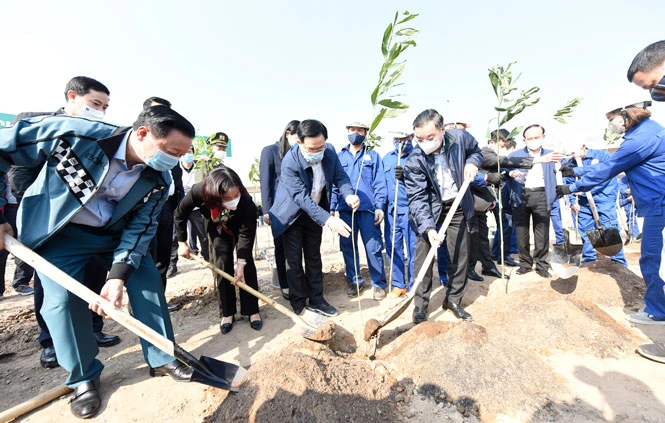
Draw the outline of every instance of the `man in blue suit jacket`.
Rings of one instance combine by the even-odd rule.
[[[409,204],[410,217],[418,238],[415,259],[415,270],[419,272],[431,247],[440,245],[445,237],[450,257],[448,272],[449,280],[443,307],[450,309],[459,319],[472,320],[472,316],[461,307],[461,301],[466,287],[469,250],[469,229],[467,223],[474,213],[474,204],[470,191],[464,193],[460,208],[454,211],[454,216],[445,234],[439,238],[437,229],[441,226],[464,180],[474,180],[482,159],[481,152],[474,137],[466,131],[454,129],[443,130],[443,118],[436,110],[428,109],[418,115],[413,124],[418,145],[410,156],[404,168],[405,183]],[[426,314],[432,287],[432,263],[430,263],[424,278],[416,292],[413,319],[416,325],[428,319]]]
[[[333,316],[339,313],[337,309],[326,302],[323,296],[323,280],[320,250],[322,231],[324,225],[340,235],[348,237],[351,229],[339,218],[329,214],[333,183],[338,188],[346,203],[354,210],[359,207],[359,198],[354,194],[350,180],[340,163],[334,148],[326,142],[328,136],[326,127],[318,120],[304,120],[297,128],[298,142],[282,159],[281,177],[274,203],[270,210],[271,227],[275,238],[281,236],[285,251],[290,302],[295,313],[300,314],[304,308],[328,316]],[[304,254],[306,275],[303,271],[302,260]]]
[[[520,267],[515,273],[521,275],[532,271],[535,263],[537,273],[542,277],[551,278],[548,261],[550,214],[559,216],[556,188],[555,166],[553,162],[535,164],[529,171],[519,170],[513,170],[509,172],[510,196],[510,205],[512,209],[518,246]],[[553,151],[541,148],[545,135],[545,129],[540,125],[534,124],[529,126],[522,132],[527,146],[510,154],[510,158],[543,156]],[[532,257],[530,250],[530,236],[529,231],[530,223],[533,217],[534,247],[534,253]]]

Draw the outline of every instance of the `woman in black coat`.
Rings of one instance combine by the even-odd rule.
[[[242,281],[258,291],[257,273],[252,253],[256,232],[257,207],[236,173],[228,167],[222,166],[208,173],[202,182],[194,185],[190,191],[180,203],[175,214],[176,235],[179,243],[179,255],[188,258],[192,252],[187,242],[187,221],[190,214],[196,207],[200,208],[209,241],[211,262],[217,267],[235,276],[235,282]],[[236,310],[236,285],[224,280],[221,276],[215,274],[216,282],[215,286],[218,296],[221,320],[220,328],[223,335],[232,331]],[[259,312],[258,299],[242,289],[240,293],[241,315],[249,316],[251,328],[259,331],[262,327],[262,320]],[[234,266],[234,250],[236,250],[237,260]]]

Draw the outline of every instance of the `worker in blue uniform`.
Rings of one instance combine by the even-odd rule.
[[[639,225],[637,221],[637,215],[627,176],[623,176],[619,175],[617,178],[619,189],[619,205],[623,210],[620,212],[624,212],[626,216],[628,234],[632,240],[639,240],[641,237],[641,233]]]
[[[383,166],[380,156],[374,151],[368,151],[364,144],[369,127],[365,124],[356,121],[347,126],[349,144],[338,153],[339,159],[345,171],[349,177],[360,200],[360,205],[355,214],[345,201],[339,201],[339,191],[334,187],[331,203],[331,210],[339,212],[339,217],[348,225],[353,228],[352,238],[340,238],[340,248],[343,254],[346,268],[346,276],[349,283],[347,293],[348,297],[357,297],[364,288],[364,279],[359,275],[360,271],[357,236],[360,231],[365,248],[373,288],[374,286],[373,298],[378,301],[385,299],[387,284],[382,254],[383,246],[380,224],[383,220],[387,196],[387,189]]]
[[[393,133],[393,141],[395,145],[395,149],[386,154],[383,159],[383,165],[387,188],[387,210],[384,228],[384,232],[387,255],[392,261],[392,287],[391,295],[396,298],[406,293],[413,284],[414,276],[414,261],[416,245],[416,235],[409,222],[409,215],[408,202],[404,182],[403,167],[413,149],[412,139],[414,131],[410,128],[403,131]],[[408,274],[405,274],[405,261],[408,262]],[[394,201],[397,191],[397,202]]]
[[[651,104],[650,100],[614,109],[606,114],[611,129],[616,133],[624,135],[624,141],[609,159],[596,165],[574,184],[557,186],[557,193],[559,197],[575,192],[583,192],[588,191],[623,172],[628,176],[631,190],[640,216],[644,217],[643,237],[641,247],[640,269],[646,285],[646,291],[644,296],[645,306],[644,311],[628,315],[627,319],[633,323],[644,324],[665,324],[665,283],[659,274],[665,224],[665,135],[665,127],[650,119],[651,113],[648,108]]]
[[[615,227],[621,232],[616,209],[616,200],[619,188],[617,178],[612,178],[590,190],[600,219],[601,225],[605,228]],[[572,153],[573,157],[564,161],[561,171],[566,183],[573,183],[576,176],[581,176],[592,170],[595,165],[609,160],[611,154],[605,150],[589,149],[584,145]],[[570,195],[571,209],[577,214],[579,232],[583,241],[583,262],[596,261],[597,254],[585,231],[596,229],[596,224],[586,195]],[[627,267],[627,263],[622,249],[615,255],[610,259]],[[575,158],[581,158],[583,166],[579,168]]]

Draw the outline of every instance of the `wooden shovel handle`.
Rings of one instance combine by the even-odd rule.
[[[297,315],[286,307],[240,281],[235,284],[242,289],[265,302],[265,303],[291,318],[292,320],[297,321],[301,319]],[[221,276],[231,282],[234,282],[234,277],[208,262],[198,255],[190,254],[190,258]]]
[[[174,343],[168,339],[122,310],[113,306],[110,302],[100,296],[46,260],[11,236],[5,233],[4,238],[5,249],[48,277],[61,286],[88,303],[100,305],[105,313],[111,318],[129,330],[169,355],[174,355]]]
[[[9,422],[41,406],[50,402],[59,397],[67,394],[73,390],[66,386],[59,386],[43,393],[36,397],[22,403],[0,413],[0,423]]]

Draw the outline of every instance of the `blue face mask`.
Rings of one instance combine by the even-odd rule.
[[[189,164],[193,162],[194,160],[194,155],[191,153],[186,153],[182,158],[183,163]]]
[[[144,155],[144,160],[148,166],[159,172],[167,171],[172,169],[179,164],[179,158],[171,155],[159,149],[158,148],[156,154],[152,157],[146,160]],[[153,138],[152,143],[156,146]]]
[[[402,148],[401,152],[403,157],[404,156],[409,155],[413,147],[412,140],[410,139],[406,141],[405,141],[401,148]],[[394,146],[395,144],[396,151],[399,151],[399,147],[400,141],[394,141]]]
[[[325,150],[315,153],[308,154],[301,150],[301,152],[306,161],[310,164],[316,164],[322,161],[322,160],[324,156]]]
[[[657,85],[652,89],[650,91],[651,96],[652,100],[659,102],[665,102],[665,76],[663,76]]]
[[[366,137],[364,135],[356,134],[358,133],[354,133],[348,135],[349,142],[354,145],[358,145],[362,144]]]

